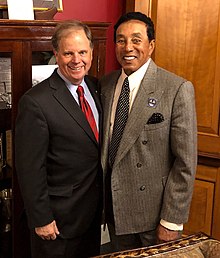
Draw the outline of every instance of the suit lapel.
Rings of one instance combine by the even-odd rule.
[[[97,86],[94,81],[93,83],[89,78],[88,76],[85,76],[85,81],[87,85],[94,100],[99,114],[102,112],[100,100],[98,93]]]
[[[118,73],[114,73],[111,78],[111,80],[109,80],[105,86],[106,89],[104,93],[102,94],[101,95],[102,100],[102,104],[105,110],[104,115],[103,122],[104,126],[103,130],[104,128],[105,136],[107,132],[109,132],[111,116],[112,107],[114,94],[116,85],[121,72],[122,71],[118,71]]]
[[[107,168],[108,160],[108,150],[110,135],[110,124],[113,99],[116,85],[121,72],[122,71],[117,71],[111,75],[111,79],[105,82],[105,85],[104,85],[100,87],[105,87],[105,89],[101,95],[102,104],[104,113],[103,120],[103,133],[102,152],[102,163],[105,173]]]
[[[152,60],[149,65],[148,69],[143,79],[137,94],[131,110],[129,116],[123,135],[117,154],[114,165],[115,165],[125,156],[128,151],[135,143],[140,134],[151,115],[155,112],[155,108],[157,105],[163,93],[163,91],[157,88],[156,81],[156,77],[157,67]],[[150,99],[156,100],[156,105],[152,107],[148,104]]]
[[[97,144],[97,142],[90,126],[86,118],[81,109],[70,92],[65,84],[65,82],[61,79],[57,73],[58,72],[54,72],[51,77],[50,80],[50,86],[54,89],[55,89],[54,93],[54,97],[63,107],[78,124],[93,141]],[[92,97],[94,94],[93,92]]]

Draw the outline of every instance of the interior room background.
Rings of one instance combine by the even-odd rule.
[[[78,19],[82,21],[110,22],[111,24],[108,29],[107,33],[106,58],[106,72],[109,72],[114,69],[118,69],[118,64],[115,57],[113,38],[113,25],[125,10],[126,0],[73,0],[63,0],[63,12],[57,13],[54,17],[54,19],[59,20],[74,19]]]

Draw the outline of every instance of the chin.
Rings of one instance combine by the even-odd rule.
[[[84,78],[85,74],[83,73],[73,73],[71,74],[73,79],[74,77],[76,80],[80,80]]]
[[[136,71],[136,69],[129,67],[124,66],[123,68],[126,74],[129,75]]]

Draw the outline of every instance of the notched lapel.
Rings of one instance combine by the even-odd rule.
[[[62,82],[62,86],[60,83],[60,86],[56,88],[55,93],[54,91],[54,96],[56,99],[70,115],[78,124],[89,136],[93,141],[97,143],[97,142],[91,128],[90,127],[86,119],[79,106],[76,102],[75,100],[68,89],[63,81]]]
[[[101,92],[101,102],[103,110],[103,133],[102,152],[102,163],[104,170],[105,171],[106,171],[108,160],[107,155],[108,157],[108,149],[110,134],[110,122],[113,99],[116,85],[121,72],[117,71],[119,72],[114,72],[111,76],[103,81],[100,82]]]
[[[98,83],[96,82],[91,81],[88,76],[85,76],[85,81],[93,98],[97,108],[99,115],[102,111],[101,104],[100,102],[100,99],[96,84]]]
[[[109,132],[111,113],[113,101],[114,94],[116,85],[121,72],[122,71],[114,73],[111,77],[110,80],[105,81],[104,84],[105,87],[103,91],[101,91],[101,99],[103,110],[104,111],[103,114],[104,114],[103,119],[103,125],[104,125],[103,129],[104,133]],[[106,139],[106,137],[103,138]],[[107,145],[109,144],[107,143],[106,143]]]

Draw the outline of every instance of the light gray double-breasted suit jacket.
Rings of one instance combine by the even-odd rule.
[[[111,184],[116,234],[128,234],[147,231],[155,229],[161,219],[178,224],[187,222],[192,195],[197,161],[197,135],[196,116],[194,94],[194,89],[192,83],[159,67],[152,60],[142,81],[129,115],[128,119],[112,170]],[[110,136],[110,123],[111,111],[115,89],[121,71],[115,71],[100,80],[101,94],[101,100],[103,107],[103,133],[102,162],[104,173],[107,173],[108,163],[108,148]],[[150,119],[151,117],[159,116],[164,119]]]

